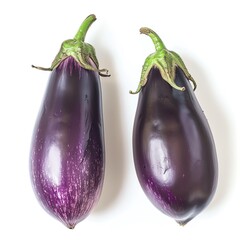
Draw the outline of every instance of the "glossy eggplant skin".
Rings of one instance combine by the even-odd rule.
[[[175,219],[179,224],[184,225],[198,214],[208,205],[212,198],[216,189],[218,173],[216,149],[210,128],[203,112],[196,98],[191,85],[180,68],[176,68],[176,74],[175,81],[177,85],[185,87],[185,91],[180,91],[173,88],[164,80],[157,68],[152,68],[148,76],[147,82],[140,92],[134,123],[133,134],[133,153],[136,172],[141,185],[145,193],[152,203],[160,210],[167,215]]]
[[[35,125],[35,129],[33,134],[30,158],[30,170],[33,187],[37,197],[45,210],[65,224],[68,228],[73,228],[77,223],[86,218],[98,200],[102,189],[104,174],[105,159],[104,140],[103,118],[102,113],[102,100],[99,76],[97,72],[84,69],[75,61],[73,57],[68,57],[60,63],[58,67],[52,71],[40,111]]]

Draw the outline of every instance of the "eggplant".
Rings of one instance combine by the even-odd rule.
[[[90,15],[83,22],[74,38],[63,42],[60,50],[53,62],[51,68],[34,67],[43,70],[52,70],[49,80],[45,95],[36,121],[32,139],[30,158],[30,174],[33,187],[36,196],[40,203],[46,211],[71,229],[78,223],[87,217],[100,198],[103,184],[105,167],[104,130],[102,106],[102,98],[100,80],[99,75],[108,76],[105,69],[99,70],[94,48],[89,44],[84,42],[85,35],[89,27],[96,19],[95,15]]]
[[[140,32],[149,36],[152,40],[156,48],[156,52],[147,57],[143,66],[140,83],[136,91],[131,93],[139,93],[138,103],[134,121],[132,142],[134,163],[138,179],[143,190],[148,198],[156,208],[168,216],[176,220],[180,225],[184,225],[201,212],[209,204],[213,197],[217,186],[218,170],[217,155],[213,136],[207,120],[194,93],[196,87],[196,83],[189,73],[185,65],[179,55],[172,51],[167,50],[159,36],[152,30],[148,28],[141,28]]]

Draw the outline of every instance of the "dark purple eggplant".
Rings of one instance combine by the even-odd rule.
[[[102,109],[102,100],[99,74],[104,75],[103,70],[98,70],[98,63],[96,58],[94,49],[91,45],[84,42],[85,35],[89,27],[96,18],[94,15],[90,15],[84,21],[74,39],[63,42],[60,51],[53,62],[51,68],[35,67],[39,69],[52,71],[40,111],[35,124],[32,141],[30,159],[30,171],[33,188],[39,201],[46,211],[62,222],[69,228],[73,228],[79,222],[86,218],[97,202],[100,196],[103,184],[105,162],[104,135]]]
[[[134,123],[133,132],[133,153],[136,172],[140,183],[146,195],[155,206],[165,214],[176,220],[179,224],[184,225],[192,219],[204,209],[210,202],[214,195],[216,189],[218,172],[216,151],[213,137],[209,125],[194,93],[196,86],[195,82],[189,73],[181,58],[174,52],[168,51],[159,37],[155,32],[148,28],[141,28],[140,32],[150,36],[156,48],[156,53],[151,54],[146,60],[143,68],[141,80],[138,88],[135,93],[140,92],[138,102]],[[194,90],[190,82],[190,81],[194,84]]]

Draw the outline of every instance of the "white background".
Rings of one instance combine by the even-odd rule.
[[[56,239],[60,240],[93,239],[176,239],[192,240],[217,238],[239,237],[240,191],[239,184],[240,180],[239,127],[239,89],[240,45],[239,28],[240,18],[238,1],[231,0],[225,1],[158,0],[136,1],[79,0],[57,1],[43,0],[39,1],[21,0],[9,0],[0,2],[0,84],[0,239]],[[57,53],[62,41],[73,37],[82,21],[93,12],[97,17],[97,21],[93,23],[86,37],[86,41],[94,45],[101,68],[108,68],[111,74],[111,78],[102,78],[102,83],[106,146],[106,172],[103,192],[100,201],[90,216],[76,226],[75,230],[70,230],[49,215],[41,208],[32,191],[29,175],[29,155],[32,132],[36,117],[48,81],[49,73],[32,69],[31,64],[48,67]],[[144,26],[150,27],[158,33],[168,48],[179,53],[198,84],[196,95],[209,121],[216,142],[219,164],[219,179],[217,192],[211,204],[199,215],[184,227],[180,227],[174,220],[164,215],[151,204],[144,194],[137,180],[133,163],[131,140],[132,129],[138,96],[128,94],[130,89],[135,90],[139,80],[142,65],[146,57],[155,50],[149,37],[139,34],[139,28]]]

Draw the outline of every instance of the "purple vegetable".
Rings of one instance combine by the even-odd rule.
[[[85,35],[89,27],[96,18],[91,14],[82,24],[77,34],[74,39],[63,42],[61,49],[54,61],[51,68],[47,68],[35,67],[40,69],[52,71],[40,111],[35,126],[32,142],[30,158],[30,170],[33,187],[39,201],[46,211],[62,222],[69,228],[73,228],[79,222],[86,218],[97,202],[100,196],[103,184],[105,160],[101,89],[99,78],[99,73],[103,71],[98,69],[98,65],[94,50],[92,46],[84,42]]]
[[[136,93],[140,91],[133,129],[133,151],[135,167],[139,181],[146,195],[155,206],[165,214],[176,220],[179,224],[184,225],[192,219],[198,214],[209,204],[216,190],[218,170],[217,167],[217,157],[214,142],[210,128],[203,112],[195,96],[189,80],[193,82],[195,89],[197,85],[188,72],[181,58],[174,52],[168,51],[156,33],[147,28],[141,28],[139,32],[149,35],[152,39],[156,48],[156,53],[152,54],[147,58],[143,67],[142,78]]]

